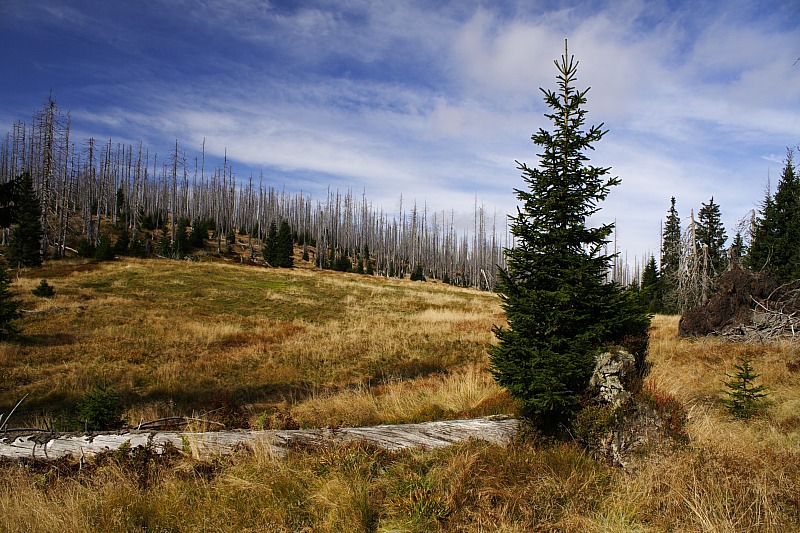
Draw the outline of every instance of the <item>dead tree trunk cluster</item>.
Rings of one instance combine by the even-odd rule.
[[[364,196],[329,190],[325,198],[316,200],[301,192],[293,193],[269,185],[262,173],[257,180],[237,177],[226,154],[219,165],[210,168],[204,142],[199,153],[189,157],[177,141],[167,157],[160,158],[141,144],[134,146],[91,138],[81,143],[70,136],[70,116],[61,112],[52,97],[29,125],[18,121],[0,142],[0,183],[5,183],[25,172],[30,172],[42,203],[43,255],[61,257],[82,238],[97,246],[102,232],[127,230],[134,239],[144,231],[143,218],[156,222],[154,237],[165,227],[173,249],[177,222],[183,218],[190,222],[213,221],[215,229],[212,237],[221,253],[233,232],[247,239],[253,257],[254,247],[263,241],[272,222],[289,221],[296,241],[318,259],[345,254],[354,266],[369,254],[371,269],[379,275],[404,276],[419,265],[423,267],[427,278],[448,279],[454,284],[493,290],[497,266],[504,265],[503,248],[510,245],[507,237],[498,236],[496,213],[491,219],[476,199],[471,230],[458,230],[456,212],[433,212],[412,202],[410,213],[401,200],[399,209],[392,213],[373,207]]]

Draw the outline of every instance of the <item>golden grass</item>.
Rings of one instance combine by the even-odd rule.
[[[0,343],[0,412],[6,412],[24,393],[30,396],[15,418],[21,423],[47,420],[49,414],[64,422],[83,396],[99,383],[121,393],[131,424],[154,417],[202,413],[216,409],[215,400],[222,393],[244,407],[252,424],[276,409],[291,405],[309,425],[331,425],[364,421],[407,421],[459,413],[499,391],[485,375],[486,349],[493,340],[491,325],[503,320],[496,295],[442,285],[309,270],[275,270],[216,263],[129,260],[95,265],[72,262],[72,271],[57,261],[40,270],[24,272],[12,285],[27,310],[36,311],[24,319],[20,341]],[[480,398],[454,399],[407,392],[405,401],[397,390],[421,390],[430,386],[429,379],[455,384],[461,379],[462,396],[468,396],[467,386],[485,389]],[[318,398],[351,398],[354,391],[367,391],[372,400],[385,396],[375,408],[364,402],[352,402],[349,409],[320,410]],[[29,294],[43,277],[55,288],[55,296],[46,300]],[[411,409],[402,414],[402,402]],[[475,383],[464,384],[465,375]],[[470,371],[477,364],[482,370]]]
[[[771,451],[797,451],[800,444],[800,419],[797,414],[800,403],[800,374],[789,370],[786,363],[796,358],[798,346],[787,342],[764,345],[734,344],[716,338],[682,339],[677,337],[677,317],[657,316],[655,320],[650,342],[649,359],[654,365],[648,380],[658,388],[675,395],[687,408],[689,415],[689,428],[692,439],[726,451],[755,454]],[[732,419],[720,401],[724,398],[726,374],[732,374],[738,357],[745,355],[751,356],[755,370],[761,375],[757,381],[769,390],[768,405],[762,414],[747,422]]]
[[[291,450],[279,458],[267,446],[205,464],[177,452],[158,459],[143,451],[100,458],[79,469],[73,464],[31,465],[0,462],[0,531],[90,531],[376,531],[775,532],[800,531],[800,449],[797,408],[800,397],[800,375],[790,363],[799,359],[795,345],[734,346],[714,339],[678,339],[676,317],[657,316],[651,333],[649,389],[675,396],[687,406],[690,444],[643,460],[636,473],[626,473],[597,460],[576,445],[524,439],[505,446],[470,442],[431,452],[391,453],[363,444]],[[187,412],[213,405],[212,394],[192,392],[198,387],[229,390],[246,403],[252,425],[342,425],[422,420],[514,411],[514,405],[488,376],[486,355],[492,324],[503,322],[496,296],[439,285],[373,279],[335,273],[272,271],[215,265],[133,261],[47,277],[58,293],[49,303],[23,295],[27,306],[89,307],[26,319],[26,342],[0,344],[4,404],[23,391],[68,404],[100,376],[127,391],[131,421]],[[721,404],[724,377],[741,354],[748,354],[770,393],[770,405],[751,421],[733,419]],[[15,288],[36,286],[22,277]]]

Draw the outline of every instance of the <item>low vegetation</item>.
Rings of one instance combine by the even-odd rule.
[[[51,427],[60,430],[83,429],[85,422],[74,418],[78,406],[99,386],[125,405],[124,417],[130,425],[163,417],[196,415],[223,422],[229,427],[277,425],[288,419],[303,426],[351,425],[384,422],[408,422],[510,411],[514,407],[485,371],[487,344],[492,341],[491,327],[503,318],[495,295],[438,284],[420,284],[362,276],[299,269],[281,270],[216,263],[179,262],[164,260],[129,260],[109,263],[55,261],[28,277],[24,271],[11,287],[25,310],[22,335],[14,342],[0,343],[0,412],[8,412],[21,397],[29,395],[11,425]],[[55,295],[43,300],[30,293],[44,279],[54,289]]]
[[[280,458],[261,448],[206,463],[177,451],[158,458],[146,450],[124,451],[79,464],[71,462],[44,464],[6,462],[0,465],[0,529],[8,531],[581,531],[788,531],[800,529],[800,364],[793,344],[741,345],[714,340],[677,338],[677,317],[656,316],[650,338],[647,394],[666,411],[675,403],[686,407],[688,444],[647,457],[633,473],[609,466],[576,444],[552,442],[527,432],[506,447],[473,442],[438,450],[391,453],[365,444],[293,449]],[[17,279],[11,287],[27,311],[19,340],[2,342],[2,413],[25,394],[30,394],[11,422],[58,424],[99,390],[119,396],[127,423],[174,414],[201,413],[225,406],[249,426],[330,425],[407,421],[511,412],[516,407],[488,376],[486,355],[493,340],[491,327],[503,321],[496,295],[430,283],[414,283],[337,273],[264,269],[217,264],[135,261],[100,264],[58,262]],[[732,416],[724,404],[726,377],[745,356],[769,392],[769,404],[746,421]],[[57,291],[50,299],[36,298],[29,291],[45,278]]]

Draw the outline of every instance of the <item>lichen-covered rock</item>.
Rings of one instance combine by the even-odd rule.
[[[635,378],[636,368],[636,361],[634,356],[621,348],[615,348],[599,355],[589,385],[590,394],[595,394],[600,402],[618,406],[631,396],[631,390],[626,390]]]
[[[641,377],[638,372],[635,357],[622,348],[612,348],[598,356],[587,394],[587,406],[577,415],[573,426],[574,434],[593,451],[613,464],[635,472],[637,459],[652,451],[661,450],[681,441],[680,435],[674,435],[669,426],[670,419],[661,413],[656,401],[641,392]]]

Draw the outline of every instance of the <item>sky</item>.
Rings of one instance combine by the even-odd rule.
[[[99,139],[144,146],[166,157],[177,139],[191,161],[205,143],[207,161],[227,156],[238,179],[263,176],[265,184],[324,200],[327,188],[366,194],[376,210],[392,211],[415,202],[431,211],[452,213],[469,227],[476,202],[502,227],[517,205],[514,189],[525,187],[515,160],[535,167],[541,149],[532,143],[530,135],[550,124],[540,88],[556,89],[556,61],[564,52],[564,41],[579,62],[577,89],[587,88],[587,125],[602,123],[609,133],[588,154],[593,165],[608,167],[623,183],[614,188],[591,223],[616,222],[618,250],[631,256],[658,255],[660,227],[674,195],[683,222],[713,196],[732,239],[737,223],[761,203],[768,186],[774,190],[789,149],[800,146],[800,0],[652,1],[309,0],[300,2],[273,0],[0,0],[0,134],[19,120],[28,121],[52,93],[62,111],[70,113],[72,139]]]

